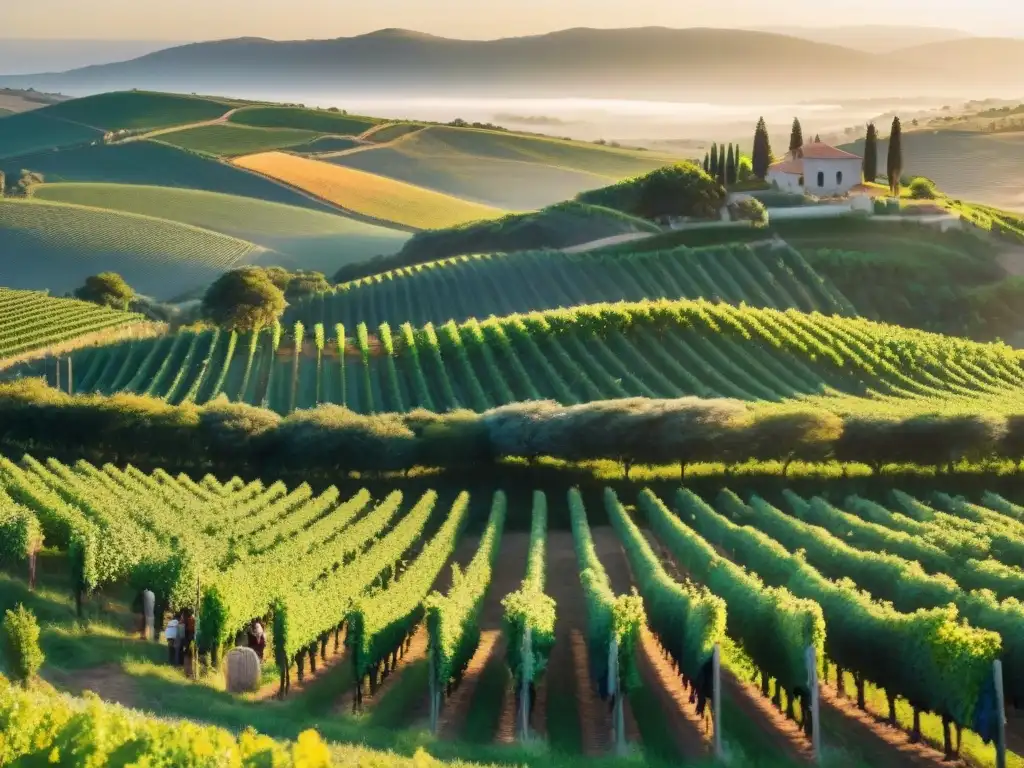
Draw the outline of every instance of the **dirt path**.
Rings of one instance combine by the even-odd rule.
[[[130,136],[118,141],[112,142],[115,144],[146,140],[163,135],[197,128],[221,124],[228,122],[232,116],[242,108],[240,107],[232,109],[215,119],[157,129],[144,134]]]
[[[649,232],[630,232],[604,238],[566,248],[561,249],[563,253],[571,254],[584,252],[600,248],[638,240],[644,240],[655,235]]]
[[[1006,271],[1010,276],[1024,276],[1024,248],[1013,248],[1003,252],[998,255],[997,259],[999,263]]]
[[[394,688],[406,670],[413,664],[427,658],[428,642],[428,634],[425,624],[421,623],[414,632],[408,649],[396,668],[377,688],[372,695],[368,689],[364,690],[362,700],[362,714],[367,715]],[[464,537],[457,546],[454,555],[441,571],[432,587],[432,591],[446,592],[450,587],[452,570],[451,563],[457,563],[463,568],[470,562],[478,547],[479,539],[475,537]],[[350,686],[338,699],[334,709],[338,713],[352,713],[355,693],[354,686]],[[421,720],[425,712],[429,716],[429,697],[426,687],[417,698],[414,719]]]
[[[338,648],[335,652],[333,633],[328,641],[327,648],[326,661],[322,660],[318,654],[315,674],[310,670],[307,658],[303,681],[299,681],[293,668],[294,678],[289,687],[289,698],[301,695],[316,681],[324,677],[327,673],[348,661],[347,649],[344,643],[344,634],[340,639]],[[263,685],[259,690],[253,693],[244,695],[245,700],[257,702],[276,699],[281,685],[278,680],[272,680]]]
[[[689,703],[689,693],[683,688],[681,680],[665,657],[659,644],[651,632],[645,626],[638,653],[638,666],[644,685],[657,699],[662,710],[672,725],[672,735],[679,753],[688,761],[698,759],[707,755],[709,746],[704,723]],[[634,582],[630,567],[614,530],[609,527],[594,527],[592,533],[597,553],[617,595],[629,592]]]
[[[105,701],[120,704],[127,707],[136,708],[139,704],[134,680],[119,664],[110,663],[93,668],[71,671],[51,670],[44,676],[56,689],[80,696],[86,691],[92,691]]]
[[[583,593],[571,533],[566,531],[549,531],[547,543],[547,592],[556,601],[557,617],[555,628],[555,643],[549,660],[547,704],[574,701],[577,711],[583,754],[596,757],[607,753],[611,745],[611,718],[607,706],[599,698],[590,680],[586,640],[586,617]],[[548,736],[555,734],[557,711],[555,706],[546,706]]]
[[[501,601],[505,596],[519,588],[524,576],[529,550],[530,533],[516,532],[505,532],[502,538],[498,559],[492,574],[492,579],[481,610],[479,621],[481,636],[479,647],[470,662],[460,684],[443,705],[439,729],[442,738],[457,738],[462,731],[471,707],[482,706],[493,706],[493,703],[476,701],[476,695],[481,678],[486,668],[505,665],[506,643],[502,628],[503,610]],[[514,697],[505,695],[501,706],[507,706],[507,701],[511,698],[514,709]]]
[[[956,764],[945,761],[941,752],[924,743],[912,744],[906,731],[898,727],[894,728],[883,722],[881,718],[857,708],[853,700],[846,698],[838,699],[835,685],[823,683],[820,687],[820,701],[822,720],[831,715],[842,719],[842,727],[850,732],[851,740],[859,748],[863,747],[887,755],[897,753],[902,765],[923,766],[934,768]]]
[[[723,667],[721,671],[722,694],[730,699],[748,721],[756,723],[766,738],[795,765],[810,762],[813,758],[811,746],[798,725],[784,716],[753,684],[739,679],[730,671]],[[644,535],[661,560],[667,572],[676,580],[680,582],[691,579],[690,574],[682,568],[669,551],[661,545],[650,530],[644,530]]]

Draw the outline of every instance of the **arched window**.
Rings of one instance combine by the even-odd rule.
[[[837,171],[836,174],[836,183],[837,185],[841,185],[843,180],[843,175],[842,171]]]
[[[819,171],[817,175],[817,183],[819,188],[824,187],[825,176],[823,171]]]

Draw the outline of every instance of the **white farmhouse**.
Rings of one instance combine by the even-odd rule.
[[[862,158],[856,155],[820,142],[813,142],[787,154],[785,158],[769,167],[767,181],[776,185],[783,191],[821,196],[843,196],[862,182]]]

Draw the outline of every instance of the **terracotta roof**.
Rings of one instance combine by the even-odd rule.
[[[769,167],[769,171],[774,171],[780,173],[799,175],[803,175],[803,160],[799,158],[798,159],[787,158],[775,163]]]
[[[803,157],[809,159],[863,159],[859,156],[831,146],[821,142],[804,144],[801,149]]]

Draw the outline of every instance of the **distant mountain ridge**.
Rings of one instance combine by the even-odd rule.
[[[252,38],[195,43],[158,51],[130,61],[82,68],[65,73],[0,77],[0,87],[31,87],[77,94],[132,88],[266,97],[282,90],[343,95],[427,95],[440,92],[455,96],[575,96],[706,101],[747,100],[751,97],[806,99],[863,95],[921,93],[929,88],[977,90],[982,82],[988,95],[1021,86],[1018,73],[1024,65],[1024,40],[987,41],[977,38],[929,44],[911,53],[884,56],[780,34],[730,29],[649,27],[624,29],[569,29],[541,35],[484,41],[448,39],[394,28],[349,38],[281,42]],[[998,49],[1002,66],[994,67],[987,51]]]
[[[946,28],[873,24],[825,27],[761,27],[756,30],[787,35],[816,42],[841,46],[870,53],[880,54],[917,46],[970,38],[976,36],[962,30]]]

